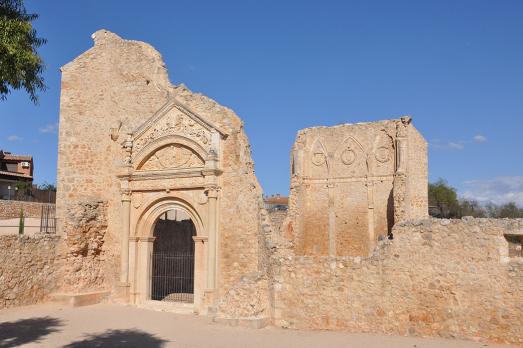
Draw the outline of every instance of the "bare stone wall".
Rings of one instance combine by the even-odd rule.
[[[54,290],[61,276],[60,269],[60,237],[53,235],[42,235],[38,234],[31,236],[0,236],[0,309],[4,308],[34,304],[45,301]]]
[[[410,116],[402,119],[324,127],[309,128],[299,131],[292,151],[291,162],[291,186],[289,212],[284,228],[291,234],[287,235],[296,243],[297,255],[340,256],[365,256],[372,252],[377,241],[388,236],[394,223],[412,218],[422,218],[428,216],[427,187],[427,161],[426,142],[412,126]]]
[[[392,334],[452,337],[474,339],[479,338],[499,342],[523,343],[523,257],[508,257],[509,244],[503,235],[523,235],[523,220],[467,219],[460,220],[447,220],[429,219],[412,221],[398,224],[393,228],[394,240],[382,240],[370,258],[344,257],[298,256],[289,239],[273,236],[277,246],[272,257],[275,299],[274,320],[277,326],[292,328],[335,329],[357,332],[376,332]]]
[[[49,203],[26,202],[22,201],[8,200],[0,200],[0,219],[8,219],[21,217],[19,216],[22,209],[24,213],[24,217],[38,218],[41,216],[42,206],[47,205]]]

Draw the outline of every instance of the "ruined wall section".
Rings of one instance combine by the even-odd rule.
[[[393,207],[392,192],[395,167],[396,120],[329,127],[318,127],[306,129],[299,132],[294,146],[291,161],[291,199],[289,211],[290,228],[295,235],[296,251],[298,255],[345,256],[367,255],[373,248],[376,240],[387,235],[393,224]]]
[[[104,290],[110,288],[106,278],[112,275],[116,266],[112,258],[107,259],[106,236],[108,226],[107,215],[107,202],[99,200],[90,200],[86,201],[78,201],[73,204],[68,205],[66,214],[67,219],[63,227],[65,248],[64,253],[65,263],[63,269],[63,279],[61,279],[61,290],[67,292],[83,292]]]
[[[120,249],[119,243],[121,228],[121,199],[120,188],[116,176],[125,156],[120,143],[125,137],[126,132],[131,131],[157,110],[167,99],[166,87],[169,83],[161,56],[150,46],[141,42],[123,40],[116,35],[105,30],[101,30],[93,34],[94,46],[71,62],[62,67],[62,74],[57,182],[57,203],[58,233],[66,233],[63,228],[70,218],[67,214],[78,202],[96,200],[107,202],[107,231],[104,235],[105,275],[106,287],[112,286],[118,280],[118,267],[108,266],[119,263]]]
[[[0,309],[4,308],[36,304],[46,301],[51,293],[57,288],[61,278],[61,266],[60,237],[47,234],[38,234],[30,236],[0,236]]]
[[[509,257],[509,244],[505,236],[523,236],[523,219],[507,220],[465,218],[461,220],[446,220],[430,219],[401,223],[394,226],[394,240],[382,240],[370,258],[342,257],[300,256],[295,253],[292,243],[282,238],[271,259],[274,273],[275,307],[275,323],[280,327],[347,330],[354,332],[372,332],[402,335],[437,336],[487,340],[498,342],[523,343],[523,291],[523,258],[519,256]]]
[[[141,42],[125,40],[105,30],[100,30],[93,35],[95,46],[62,68],[62,85],[59,146],[57,214],[60,219],[59,226],[66,226],[68,205],[78,202],[93,200],[106,201],[106,212],[107,228],[103,235],[102,253],[103,287],[112,287],[118,282],[122,210],[120,182],[116,176],[121,173],[126,155],[122,145],[126,138],[126,133],[134,131],[152,117],[167,101],[175,99],[193,113],[206,120],[227,133],[227,137],[220,140],[222,148],[219,166],[224,172],[218,177],[219,190],[218,217],[218,299],[246,275],[256,278],[256,274],[265,272],[262,254],[265,252],[263,238],[260,238],[260,206],[262,191],[256,178],[248,140],[241,120],[233,111],[198,93],[194,93],[183,85],[175,86],[170,83],[160,54],[149,45]],[[143,186],[149,196],[158,188],[163,189],[172,185],[173,179],[151,180],[149,186]],[[194,181],[201,185],[202,180],[195,177]]]
[[[408,204],[406,219],[422,219],[428,217],[428,186],[427,182],[428,174],[428,156],[427,152],[428,148],[427,142],[414,126],[410,123],[407,129],[408,145],[407,184],[407,191],[406,200]]]
[[[254,162],[252,158],[250,145],[241,120],[231,109],[220,105],[213,100],[201,94],[191,92],[184,84],[174,88],[178,99],[199,115],[228,131],[229,135],[223,142],[222,155],[220,167],[223,171],[219,178],[220,186],[218,241],[218,298],[220,314],[225,317],[267,317],[269,309],[267,302],[267,267],[265,243],[260,220],[262,212],[262,191],[254,172]],[[250,293],[256,304],[252,306],[242,303],[237,295]]]

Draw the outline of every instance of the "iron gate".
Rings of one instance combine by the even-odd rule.
[[[152,257],[151,296],[151,300],[174,302],[178,302],[193,303],[194,285],[194,251],[190,252],[163,252],[153,253]]]
[[[40,228],[40,232],[43,233],[56,233],[56,226],[55,209],[55,205],[53,204],[45,204],[47,205],[42,205],[41,209]]]

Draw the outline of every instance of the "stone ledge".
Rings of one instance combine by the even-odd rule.
[[[50,301],[70,306],[77,307],[91,305],[99,303],[106,299],[110,293],[109,291],[98,291],[100,292],[80,293],[74,294],[58,293],[50,295]]]
[[[251,319],[247,318],[244,319],[240,318],[235,319],[225,318],[214,317],[212,321],[215,323],[224,325],[245,327],[253,329],[260,329],[270,325],[272,319],[268,318],[255,318]]]

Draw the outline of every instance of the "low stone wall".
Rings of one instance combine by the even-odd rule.
[[[51,292],[55,290],[59,277],[59,265],[60,259],[58,250],[60,241],[60,237],[52,235],[38,235],[31,236],[0,236],[0,309],[4,308],[34,304],[46,300]]]
[[[16,218],[20,217],[21,210],[23,210],[25,217],[31,217],[38,218],[41,216],[42,206],[45,205],[49,205],[46,203],[41,203],[20,201],[10,200],[0,200],[0,219],[5,219]]]
[[[295,256],[292,243],[281,237],[272,257],[272,266],[274,273],[274,321],[277,326],[293,328],[339,329],[357,332],[377,332],[390,334],[453,337],[473,339],[479,338],[497,342],[523,343],[523,258],[517,256],[509,257],[509,249],[515,246],[509,244],[505,235],[518,236],[523,235],[523,220],[470,219],[460,220],[446,220],[428,219],[396,225],[393,230],[394,240],[382,240],[370,258],[342,257],[336,258]]]

